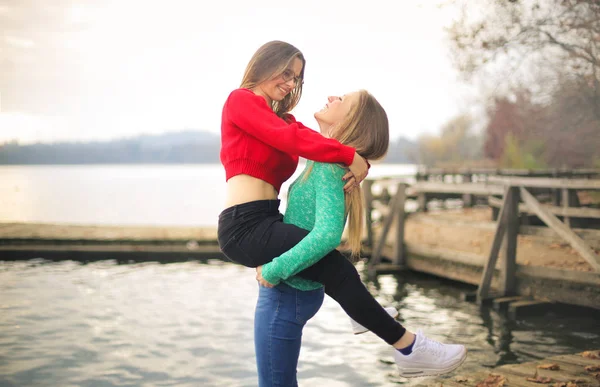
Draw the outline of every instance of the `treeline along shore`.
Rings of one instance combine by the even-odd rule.
[[[16,142],[10,142],[0,145],[0,165],[72,164],[153,164],[157,163],[170,164],[186,163],[197,164],[213,164],[219,162],[220,136],[210,132],[191,130],[177,132],[158,135],[144,135],[123,139],[99,142],[75,142],[41,143],[23,145]],[[415,154],[416,144],[404,138],[400,138],[391,142],[389,151],[384,163],[408,163],[412,162],[410,155]]]

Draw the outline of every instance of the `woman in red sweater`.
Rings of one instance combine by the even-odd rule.
[[[278,193],[282,184],[295,172],[300,157],[320,162],[342,163],[348,166],[351,174],[343,177],[350,181],[344,189],[350,189],[366,177],[367,163],[355,150],[306,127],[289,114],[301,97],[305,62],[302,52],[286,42],[272,41],[260,47],[248,64],[240,88],[233,91],[225,102],[222,114],[222,146],[220,157],[226,172],[227,188],[226,209],[219,215],[218,238],[221,250],[230,260],[248,267],[259,267],[290,249],[310,232],[290,224],[285,224],[279,210]],[[385,311],[367,290],[353,264],[337,250],[333,250],[321,260],[297,275],[324,285],[325,293],[337,301],[351,318],[406,355],[411,354],[415,337]],[[397,364],[415,370],[414,376],[447,373],[440,365],[440,356],[445,357],[444,345],[437,343],[441,346],[419,356],[414,364],[407,364],[406,359]]]

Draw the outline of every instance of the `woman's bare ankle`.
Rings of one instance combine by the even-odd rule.
[[[403,349],[407,347],[413,343],[415,339],[415,334],[407,330],[403,336],[396,342],[393,345],[394,348],[399,349]]]

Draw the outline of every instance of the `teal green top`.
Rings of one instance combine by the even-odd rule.
[[[289,223],[310,231],[308,235],[295,246],[272,261],[264,265],[262,269],[262,277],[270,283],[276,285],[283,282],[290,286],[300,290],[314,290],[323,286],[319,283],[298,277],[294,275],[316,263],[331,251],[339,246],[346,221],[345,200],[343,187],[345,183],[342,178],[346,172],[344,168],[336,164],[323,163],[308,161],[305,170],[290,186],[288,198],[288,204],[284,219],[284,223]],[[312,171],[304,177],[312,164]]]

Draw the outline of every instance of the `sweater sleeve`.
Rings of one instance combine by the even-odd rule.
[[[315,161],[331,163],[342,163],[346,165],[352,164],[355,152],[354,148],[343,145],[336,140],[326,138],[319,133],[297,122],[288,123],[276,115],[267,104],[264,98],[255,94],[251,91],[244,89],[237,89],[231,93],[226,103],[227,118],[243,131],[263,142],[283,152]]]
[[[314,226],[307,236],[292,248],[262,267],[262,275],[265,280],[274,285],[295,275],[306,268],[312,266],[330,252],[339,246],[344,228],[345,222],[345,201],[343,187],[344,182],[339,177],[343,176],[344,170],[335,166],[328,164],[315,163],[309,179],[314,179],[311,183],[315,185],[315,221]]]

